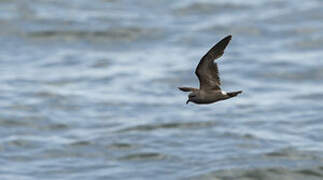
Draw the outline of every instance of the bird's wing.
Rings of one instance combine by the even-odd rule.
[[[231,34],[223,39],[215,45],[203,56],[198,65],[195,71],[200,83],[200,89],[210,90],[212,89],[216,90],[220,90],[220,86],[221,84],[219,76],[219,72],[218,70],[217,63],[214,62],[214,60],[222,56],[224,52],[224,50],[230,41],[232,37]]]
[[[178,89],[182,90],[180,91],[188,92],[192,91],[196,91],[199,89],[188,87],[178,87]]]

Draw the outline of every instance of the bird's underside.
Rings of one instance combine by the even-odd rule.
[[[232,38],[231,34],[220,41],[211,48],[201,59],[195,71],[195,73],[199,79],[200,87],[199,89],[190,87],[179,87],[180,90],[186,92],[192,92],[188,95],[188,99],[186,103],[191,102],[198,104],[209,104],[214,102],[231,98],[236,96],[243,91],[227,92],[222,91],[220,87],[221,83],[219,75],[219,72],[217,64],[214,60],[218,59],[224,54],[224,50]]]

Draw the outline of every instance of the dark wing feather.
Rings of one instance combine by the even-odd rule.
[[[232,36],[230,35],[223,39],[215,45],[203,56],[198,65],[195,71],[196,75],[197,75],[200,82],[200,89],[210,90],[212,89],[216,90],[220,90],[220,86],[221,84],[219,76],[219,73],[217,65],[214,61],[216,59],[222,56],[224,52],[224,50],[230,41]]]
[[[188,92],[192,91],[196,91],[199,89],[188,87],[178,87],[178,89],[182,90],[180,91]]]

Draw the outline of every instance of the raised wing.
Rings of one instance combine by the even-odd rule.
[[[216,90],[220,90],[220,86],[221,84],[219,76],[219,73],[217,65],[214,61],[216,59],[222,56],[224,52],[224,50],[230,41],[232,37],[231,34],[223,39],[215,45],[203,56],[198,65],[195,71],[200,83],[200,89],[208,90],[212,90],[212,89]]]

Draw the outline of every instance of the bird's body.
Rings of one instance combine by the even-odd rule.
[[[242,91],[226,92],[221,90],[220,85],[221,85],[217,63],[214,62],[214,60],[222,56],[226,47],[231,39],[231,34],[223,39],[215,45],[203,56],[198,65],[195,71],[200,83],[200,89],[188,87],[179,87],[179,89],[185,92],[191,92],[188,97],[187,103],[191,101],[197,104],[208,104],[227,99],[234,97],[243,92]]]

